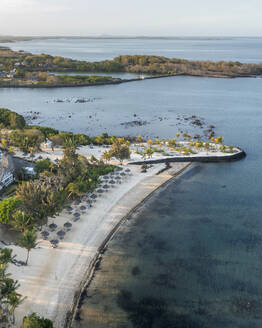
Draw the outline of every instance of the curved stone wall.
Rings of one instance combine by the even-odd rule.
[[[144,163],[149,164],[163,163],[180,162],[197,162],[212,163],[227,162],[234,161],[242,159],[247,156],[246,155],[246,154],[243,150],[239,149],[239,152],[233,154],[222,156],[196,156],[192,157],[186,156],[168,157],[157,159],[147,159],[133,162],[129,162],[129,164],[139,165]]]

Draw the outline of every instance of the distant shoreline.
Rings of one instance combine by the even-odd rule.
[[[132,39],[145,40],[145,39],[152,40],[208,40],[230,40],[234,38],[243,38],[245,37],[229,36],[202,36],[128,36],[122,35],[124,36],[104,35],[99,36],[0,36],[0,43],[10,43],[22,41],[46,40],[69,39],[92,40],[98,39],[103,40],[113,39],[114,40]]]

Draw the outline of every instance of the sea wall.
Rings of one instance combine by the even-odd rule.
[[[182,162],[193,162],[212,163],[227,162],[236,161],[242,159],[246,157],[246,153],[242,150],[239,147],[239,151],[236,153],[231,154],[223,156],[224,155],[202,156],[182,156],[168,157],[156,159],[148,159],[130,162],[128,163],[130,164],[135,165],[144,164],[142,163],[151,164],[161,163]]]

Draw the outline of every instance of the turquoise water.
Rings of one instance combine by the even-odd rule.
[[[182,177],[159,191],[123,225],[120,231],[111,242],[85,298],[79,315],[82,321],[73,323],[75,328],[90,327],[94,328],[115,327],[215,328],[259,328],[262,324],[262,285],[261,281],[262,267],[261,255],[262,243],[262,195],[262,172],[261,168],[262,156],[262,79],[215,79],[184,77],[172,77],[164,79],[142,81],[127,84],[85,88],[43,89],[0,89],[1,105],[25,113],[32,110],[40,112],[37,123],[63,129],[88,133],[94,135],[105,132],[123,135],[141,135],[153,137],[172,137],[178,128],[193,129],[176,118],[180,116],[196,115],[205,119],[206,123],[215,125],[217,133],[224,136],[226,144],[235,144],[245,149],[248,158],[238,162],[223,164],[197,164]],[[200,41],[180,41],[181,57],[205,59],[227,59],[258,62],[262,41],[258,38]],[[78,45],[86,52],[75,50],[79,57],[87,55],[94,59],[118,53],[142,50],[167,54],[168,44],[149,40],[132,47],[132,41],[99,41],[101,47],[101,57],[95,49],[90,56],[90,47],[82,41]],[[93,98],[91,102],[83,104],[53,102],[58,98],[76,99],[78,97]],[[42,50],[56,49],[54,41],[45,41],[40,48],[39,42],[27,43],[32,47]],[[63,46],[57,48],[61,53],[73,55],[73,43],[62,40]],[[143,127],[127,127],[121,124],[135,119],[148,122]],[[172,56],[176,56],[179,42],[172,42]]]

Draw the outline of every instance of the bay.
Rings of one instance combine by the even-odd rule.
[[[261,252],[262,245],[261,202],[262,178],[261,164],[262,160],[262,79],[254,78],[221,79],[189,77],[170,77],[165,79],[147,80],[118,85],[54,89],[0,89],[1,107],[7,107],[24,114],[34,111],[39,112],[33,122],[61,129],[96,135],[106,131],[110,134],[169,138],[179,129],[195,129],[178,118],[196,115],[203,118],[207,124],[215,124],[217,134],[225,136],[225,143],[238,145],[247,152],[247,158],[239,162],[222,164],[197,164],[178,180],[172,182],[158,192],[126,222],[111,242],[85,298],[80,315],[83,321],[73,323],[75,328],[84,327],[226,327],[261,328],[262,315]],[[10,46],[34,52],[46,52],[80,59],[95,60],[108,59],[120,54],[145,53],[192,59],[235,60],[246,62],[260,62],[261,38],[233,38],[222,40],[50,40],[15,43]],[[122,124],[135,120],[145,122],[142,126]],[[74,102],[79,98],[91,99],[87,103],[81,104]],[[64,103],[57,103],[56,99],[65,99]]]

